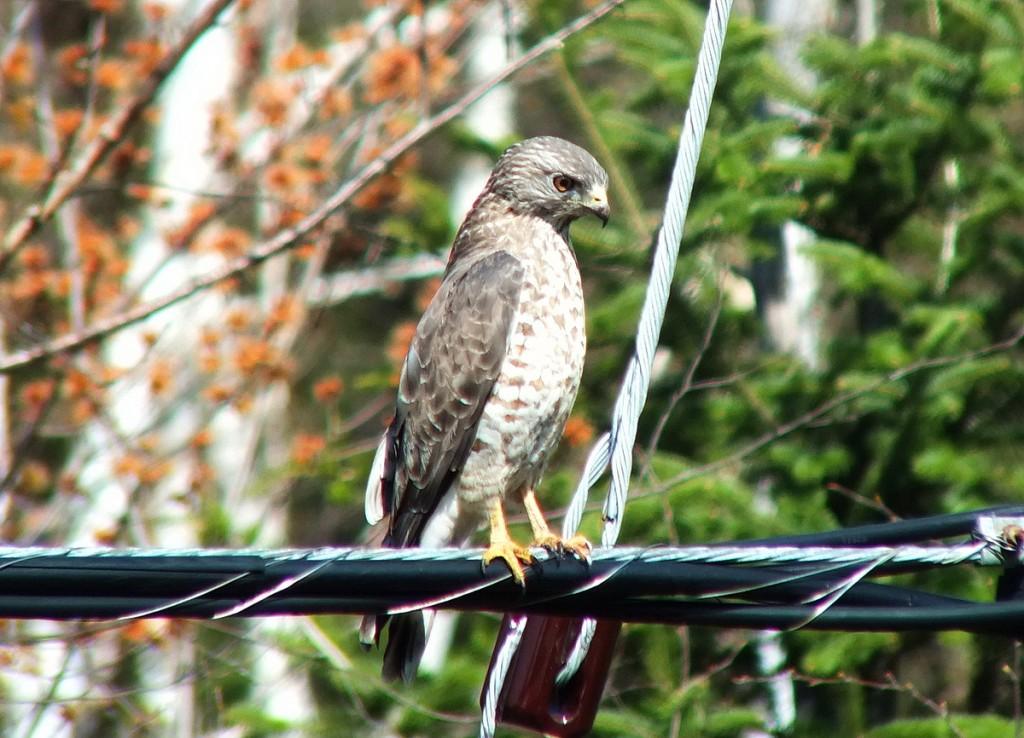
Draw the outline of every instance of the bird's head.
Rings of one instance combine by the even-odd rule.
[[[590,214],[607,223],[610,212],[607,193],[608,179],[607,173],[587,151],[563,139],[545,136],[527,139],[508,148],[495,165],[487,187],[507,202],[514,211],[544,218],[561,231],[577,218]]]

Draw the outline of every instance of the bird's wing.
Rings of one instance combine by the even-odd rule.
[[[367,518],[389,516],[386,545],[397,547],[416,545],[425,525],[466,460],[474,440],[480,418],[503,363],[525,273],[519,261],[507,252],[499,251],[477,260],[464,270],[455,269],[448,275],[419,323],[402,370],[396,414],[382,442],[373,466],[380,482],[371,479],[366,502]]]

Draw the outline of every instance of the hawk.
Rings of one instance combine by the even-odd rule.
[[[511,146],[497,161],[486,184],[457,232],[441,285],[420,320],[403,365],[399,383],[396,412],[376,452],[365,496],[366,521],[383,529],[382,545],[393,548],[462,546],[485,520],[490,524],[490,542],[482,563],[503,559],[520,585],[524,582],[523,564],[533,562],[530,549],[513,541],[507,529],[503,504],[507,499],[523,503],[537,546],[586,557],[591,546],[582,536],[564,541],[550,531],[534,494],[549,456],[559,441],[579,387],[586,346],[583,291],[568,228],[574,220],[589,214],[608,222],[607,173],[587,151],[558,137],[535,137]],[[383,662],[383,678],[412,680],[425,645],[426,623],[422,612],[393,616]],[[378,641],[388,616],[366,616],[360,635],[365,645]]]

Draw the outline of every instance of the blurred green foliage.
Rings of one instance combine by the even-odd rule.
[[[1024,357],[1019,346],[986,351],[1021,330],[1024,308],[1024,10],[1013,2],[961,0],[886,7],[879,37],[859,47],[839,34],[815,36],[803,47],[802,60],[819,78],[813,90],[803,90],[772,61],[776,33],[749,16],[735,15],[730,28],[662,342],[664,362],[656,375],[638,439],[638,462],[621,542],[634,544],[697,543],[820,530],[883,520],[884,514],[915,517],[1019,500],[1024,484]],[[631,0],[609,19],[566,44],[561,61],[543,61],[543,73],[520,86],[520,135],[557,133],[591,148],[612,172],[613,221],[604,231],[582,222],[573,232],[588,294],[590,353],[576,413],[599,430],[606,427],[634,330],[704,19],[700,5],[680,0]],[[796,681],[798,719],[790,735],[849,737],[1009,736],[1020,688],[1002,667],[1020,668],[1011,643],[962,635],[786,633],[787,666],[809,678]],[[767,724],[764,683],[736,678],[759,673],[751,633],[630,625],[623,633],[595,736],[738,736]],[[447,666],[394,696],[377,681],[378,654],[360,655],[349,618],[320,621],[353,662],[351,674],[315,662],[308,665],[324,706],[322,734],[343,723],[348,735],[376,735],[384,723],[402,735],[475,735],[476,701],[496,629],[492,615],[461,616]],[[818,240],[805,250],[820,272],[821,365],[816,369],[773,349],[764,318],[766,295],[757,275],[775,268],[779,227],[792,218],[813,228]],[[387,360],[375,345],[397,322],[417,317],[414,287],[392,296],[354,301],[322,315],[317,329],[327,336],[342,324],[361,363],[332,352],[352,387],[343,414],[387,390]],[[443,248],[455,228],[446,217],[447,154],[428,157],[413,186],[420,206],[387,217],[382,227],[400,253]],[[330,504],[358,506],[369,453],[326,466],[321,476]],[[948,594],[981,597],[992,591],[991,573],[959,569],[904,579]],[[568,502],[586,447],[561,449],[548,476],[542,497],[554,511]],[[523,43],[529,44],[574,17],[579,3],[528,2]],[[462,127],[432,140],[443,153],[489,150]],[[336,540],[354,540],[361,526],[354,512],[335,527]],[[799,119],[767,115],[768,100],[804,110]],[[690,391],[674,397],[699,353]],[[957,225],[954,248],[943,250],[944,230]],[[664,427],[655,450],[647,446],[662,415]],[[798,144],[795,156],[778,152],[783,138]],[[583,524],[587,535],[599,535],[595,512]],[[254,736],[271,727],[250,722]]]

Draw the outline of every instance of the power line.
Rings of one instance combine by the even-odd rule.
[[[480,549],[374,549],[332,548],[283,550],[0,548],[0,617],[63,619],[169,617],[209,618],[332,613],[392,613],[425,607],[584,616],[632,621],[768,628],[804,627],[833,630],[956,630],[1024,636],[1024,602],[980,602],[865,580],[920,569],[970,564],[1004,566],[1017,563],[1018,549],[1014,533],[1024,519],[1024,505],[811,535],[706,546],[601,549],[590,562],[558,558],[540,549],[522,588],[499,563],[483,569]],[[918,543],[938,534],[973,537],[943,545]],[[835,538],[845,545],[823,545]]]

